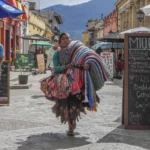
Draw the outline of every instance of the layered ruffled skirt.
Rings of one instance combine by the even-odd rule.
[[[43,79],[40,81],[41,85],[41,89],[45,95],[45,96],[48,100],[56,102],[52,108],[52,112],[55,113],[57,118],[60,117],[61,121],[61,123],[66,123],[68,120],[69,122],[72,120],[78,121],[81,117],[81,113],[87,114],[86,113],[84,108],[85,106],[83,102],[84,98],[84,90],[81,88],[79,93],[73,95],[71,94],[73,81],[72,80],[71,74],[56,74],[58,75],[48,77],[48,78]]]

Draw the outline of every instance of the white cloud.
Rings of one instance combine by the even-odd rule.
[[[42,8],[46,8],[46,7],[58,4],[69,5],[75,5],[83,3],[90,1],[91,0],[40,0],[41,9]]]

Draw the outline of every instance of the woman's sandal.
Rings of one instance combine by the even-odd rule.
[[[70,130],[67,132],[68,137],[69,136],[74,136],[74,131]]]

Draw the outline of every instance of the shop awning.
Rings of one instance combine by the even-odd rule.
[[[99,43],[98,43],[90,48],[94,49],[93,50],[101,49],[102,50],[108,50],[112,48],[117,49],[123,49],[124,47],[124,43],[119,43],[105,42],[101,42]]]
[[[21,37],[25,40],[33,40],[44,41],[48,41],[50,40],[46,38],[37,34],[28,36]]]
[[[24,6],[22,6],[22,10],[24,13],[22,17],[22,19],[28,20],[29,16],[27,8]]]
[[[145,16],[150,16],[150,5],[148,5],[142,8],[139,9],[142,10],[144,12]]]
[[[142,27],[139,27],[131,29],[121,32],[120,35],[123,35],[127,33],[150,33],[150,28]]]
[[[0,0],[0,18],[4,18],[8,17],[15,18],[23,14],[24,14],[24,12],[13,6],[9,3],[4,0]]]
[[[119,37],[119,32],[112,32],[110,31],[108,35],[104,37],[98,39],[99,41],[106,42],[113,42],[120,43],[124,43],[124,39],[123,39]]]
[[[31,45],[41,46],[46,47],[53,47],[53,45],[48,42],[44,41],[39,41],[31,43]]]

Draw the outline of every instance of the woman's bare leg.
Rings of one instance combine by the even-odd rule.
[[[67,135],[70,136],[74,136],[74,121],[71,119],[69,119],[68,122],[68,127],[69,129]]]

